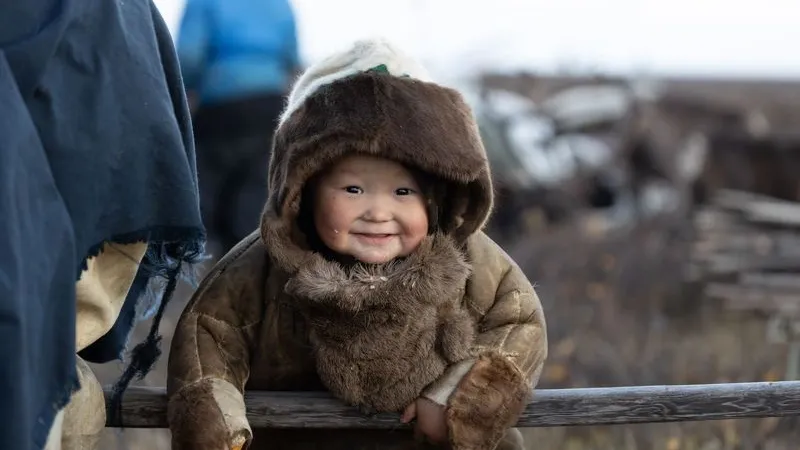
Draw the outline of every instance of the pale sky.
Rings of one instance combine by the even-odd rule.
[[[293,0],[300,32],[301,54],[307,64],[346,46],[355,39],[379,35],[387,37],[421,59],[436,76],[459,77],[481,66],[491,66],[497,69],[521,69],[553,71],[561,67],[591,68],[613,73],[694,74],[800,78],[800,3],[796,0],[661,0],[322,0]],[[177,29],[184,0],[154,0],[173,30]]]

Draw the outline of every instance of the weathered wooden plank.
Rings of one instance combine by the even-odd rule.
[[[741,284],[750,286],[771,288],[778,289],[797,290],[800,294],[800,273],[742,273],[739,277]]]
[[[710,282],[705,285],[704,293],[706,297],[729,300],[743,304],[751,303],[755,305],[764,302],[774,303],[778,305],[782,303],[800,304],[800,291],[785,289],[743,285],[740,283],[734,283]]]
[[[698,237],[692,246],[693,254],[704,255],[720,251],[737,252],[748,251],[758,255],[781,254],[785,255],[789,254],[800,255],[800,233],[783,231],[766,231],[757,227],[751,227],[736,233],[732,232],[707,233]]]
[[[793,202],[742,191],[723,191],[717,193],[712,200],[712,204],[700,208],[695,212],[693,221],[697,230],[704,234],[718,232],[724,232],[725,234],[736,233],[756,228],[765,231],[796,231],[800,223],[800,202]]]
[[[650,386],[538,390],[534,399],[521,416],[518,427],[537,427],[711,420],[741,418],[794,416],[800,415],[800,381],[721,384]],[[324,393],[309,393],[251,392],[246,395],[248,417],[253,427],[294,428],[324,428],[397,429],[402,427],[396,414],[381,414],[370,417],[361,414]],[[164,388],[131,387],[123,400],[123,424],[131,428],[166,428],[166,402]],[[107,423],[112,427],[118,427],[120,423]]]
[[[764,194],[750,191],[734,189],[719,189],[713,197],[713,204],[724,208],[741,211],[746,211],[747,207],[754,205],[778,205],[791,207],[795,207],[799,206],[796,202],[779,198]]]
[[[696,260],[692,261],[693,269],[698,276],[706,277],[710,278],[714,276],[735,275],[744,271],[754,271],[758,270],[763,271],[800,271],[800,257],[750,257],[747,255],[738,256],[721,254],[701,261]]]

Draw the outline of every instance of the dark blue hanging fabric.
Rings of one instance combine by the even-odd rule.
[[[150,281],[161,277],[172,288],[180,271],[201,258],[205,236],[200,217],[191,123],[172,40],[158,12],[150,0],[27,0],[0,2],[0,362],[0,448],[42,449],[53,418],[77,386],[75,367],[75,284],[88,258],[96,254],[105,242],[149,242],[148,250],[114,329],[81,354],[91,361],[104,362],[121,357],[136,318],[137,305]],[[145,374],[158,354],[157,322],[153,333],[133,352],[127,378]],[[170,296],[166,294],[155,307],[158,320]]]

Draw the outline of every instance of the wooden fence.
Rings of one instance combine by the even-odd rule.
[[[767,382],[693,385],[679,385],[537,390],[534,400],[527,406],[518,423],[518,427],[537,427],[622,424],[794,416],[800,414],[800,381]],[[325,393],[275,392],[249,392],[245,397],[249,420],[253,428],[326,428],[393,429],[402,428],[397,414],[380,414],[368,417],[334,399]],[[108,427],[145,428],[166,428],[166,397],[164,388],[130,387],[123,400],[122,424],[108,422]]]

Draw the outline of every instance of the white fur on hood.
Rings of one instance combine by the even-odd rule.
[[[385,65],[390,74],[397,76],[407,75],[413,78],[425,81],[431,81],[428,72],[421,64],[384,38],[371,39],[356,41],[348,50],[334,54],[309,67],[295,83],[288,99],[287,105],[280,119],[281,124],[312,94],[320,87],[346,77],[368,70],[381,64]]]

